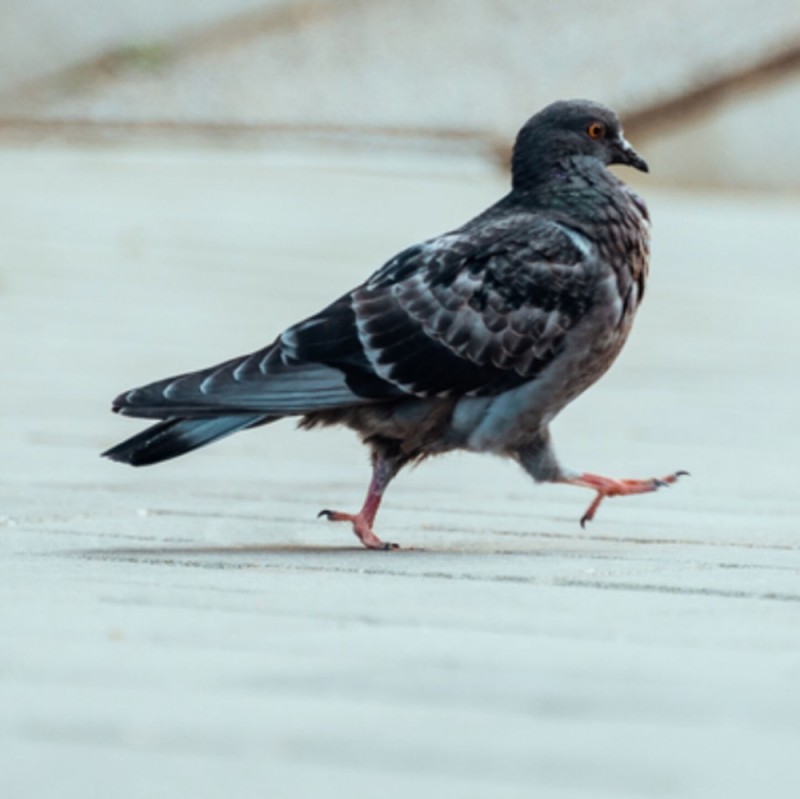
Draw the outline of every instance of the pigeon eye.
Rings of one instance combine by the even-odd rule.
[[[598,140],[604,137],[606,131],[606,127],[602,122],[596,121],[592,121],[587,127],[586,132],[591,139]]]

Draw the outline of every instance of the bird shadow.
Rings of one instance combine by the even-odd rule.
[[[272,543],[219,546],[174,545],[164,546],[134,546],[103,548],[99,547],[84,549],[72,554],[88,559],[111,560],[138,560],[149,562],[156,560],[170,560],[192,558],[206,558],[233,559],[245,557],[283,556],[313,556],[330,557],[353,556],[377,557],[395,555],[406,553],[420,553],[427,550],[417,547],[402,547],[389,550],[370,550],[358,545],[350,546],[333,546],[279,543]]]

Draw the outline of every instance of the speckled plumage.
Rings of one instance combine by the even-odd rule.
[[[555,103],[531,118],[518,135],[512,162],[512,190],[503,199],[458,229],[404,250],[368,279],[317,314],[289,328],[266,348],[208,369],[170,378],[124,393],[113,402],[116,412],[164,420],[104,454],[138,466],[174,457],[223,436],[288,415],[299,416],[302,427],[341,423],[355,429],[371,450],[375,471],[365,505],[357,515],[324,510],[329,519],[350,521],[365,546],[384,547],[371,528],[385,486],[405,463],[455,449],[490,452],[515,459],[537,480],[569,482],[594,488],[599,495],[583,519],[590,519],[603,496],[652,490],[677,476],[647,481],[618,481],[570,472],[559,465],[549,441],[548,424],[559,411],[607,371],[625,342],[645,288],[648,266],[649,219],[644,202],[606,168],[611,163],[624,163],[646,171],[646,164],[623,138],[617,117],[606,107],[585,100]]]

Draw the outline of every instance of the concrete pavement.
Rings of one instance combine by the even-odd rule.
[[[576,488],[531,485],[516,466],[484,457],[451,455],[400,476],[389,492],[378,526],[380,535],[417,549],[392,553],[364,552],[346,528],[314,519],[320,507],[357,507],[369,474],[364,453],[348,431],[296,432],[288,421],[240,436],[184,459],[143,471],[102,461],[97,453],[139,427],[108,412],[110,398],[125,387],[252,349],[356,282],[403,246],[462,222],[505,191],[505,180],[478,162],[328,153],[139,148],[73,149],[46,146],[0,150],[0,338],[3,342],[0,503],[0,793],[10,797],[269,796],[788,797],[797,786],[800,703],[800,566],[798,478],[796,260],[798,204],[794,199],[676,194],[642,183],[656,224],[652,281],[631,342],[613,372],[559,418],[553,432],[564,462],[622,477],[689,469],[693,477],[655,495],[608,501],[585,532],[576,523],[590,497]]]

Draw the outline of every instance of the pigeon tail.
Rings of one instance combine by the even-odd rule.
[[[149,427],[143,431],[102,453],[103,457],[135,466],[149,465],[180,456],[240,430],[273,421],[276,417],[252,414],[238,414],[209,418],[169,418]]]

